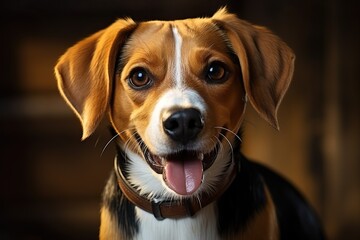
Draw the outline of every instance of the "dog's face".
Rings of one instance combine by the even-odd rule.
[[[119,67],[114,86],[115,91],[111,111],[111,117],[113,124],[118,132],[127,131],[120,135],[124,143],[129,141],[128,146],[138,146],[142,149],[142,153],[153,170],[162,175],[164,180],[169,187],[176,192],[183,195],[189,194],[198,189],[203,177],[203,171],[211,166],[217,155],[220,141],[223,137],[222,129],[227,128],[236,132],[240,126],[239,121],[243,112],[245,91],[242,83],[240,66],[236,57],[226,43],[221,31],[216,31],[216,27],[209,22],[205,22],[201,20],[174,22],[152,22],[140,24],[131,35],[121,52]],[[231,139],[235,136],[227,136]]]
[[[61,58],[56,68],[56,73],[62,94],[77,114],[82,122],[85,138],[93,132],[105,112],[109,112],[111,122],[118,133],[123,150],[134,156],[131,160],[146,163],[152,173],[162,184],[166,190],[177,195],[190,195],[203,189],[213,184],[231,162],[231,146],[241,125],[247,97],[258,113],[274,126],[278,128],[276,116],[278,106],[290,82],[292,74],[294,57],[290,49],[276,37],[265,29],[253,26],[224,11],[220,10],[211,18],[145,22],[137,24],[130,20],[120,20],[108,28],[84,40],[73,47]]]

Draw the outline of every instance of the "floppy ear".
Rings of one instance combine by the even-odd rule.
[[[59,60],[55,68],[55,73],[58,83],[58,87],[62,95],[74,111],[81,121],[83,132],[82,138],[83,140],[92,134],[100,122],[107,109],[109,102],[114,74],[116,61],[116,56],[119,48],[125,41],[128,33],[133,30],[136,24],[130,19],[125,20],[119,20],[107,28],[94,34],[91,36],[79,42],[68,50]]]
[[[230,42],[231,47],[238,57],[241,67],[245,90],[250,102],[257,112],[275,128],[279,129],[277,117],[277,111],[283,97],[288,88],[293,74],[295,57],[291,49],[282,41],[268,30],[262,27],[252,25],[245,21],[238,19],[235,15],[227,13],[225,8],[222,8],[212,17],[215,22],[226,34]]]

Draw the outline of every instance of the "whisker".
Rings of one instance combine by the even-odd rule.
[[[124,144],[124,151],[125,159],[126,161],[126,155],[127,157],[126,151],[128,147],[128,146],[130,143],[130,137]]]
[[[219,149],[223,149],[224,145],[223,147],[223,144],[219,138],[220,137],[214,136],[216,141],[219,143],[220,148],[216,150],[219,151],[221,150]]]
[[[228,143],[231,150],[231,159],[233,163],[234,161],[234,156],[233,152],[234,150],[232,145],[230,141],[224,134],[220,133],[221,136],[224,137],[224,138]]]
[[[136,139],[139,144],[140,148],[144,151],[145,154],[148,150],[148,149],[146,145],[143,140],[142,140],[140,136],[139,135]],[[134,149],[135,151],[135,146],[137,145],[134,145]]]
[[[215,128],[224,130],[231,133],[232,134],[241,142],[242,142],[242,140],[238,134],[237,134],[231,130],[227,128],[221,127],[215,127]],[[221,132],[220,134],[222,135]]]
[[[106,144],[102,150],[100,156],[101,158],[106,149],[113,140],[119,136],[119,134],[117,134],[111,138]]]
[[[132,146],[130,145],[131,143],[131,138],[137,134],[136,130],[126,142],[124,146],[125,157],[126,156],[128,155],[126,154],[128,150],[134,149],[135,150],[136,145]],[[140,139],[135,139],[138,140]],[[126,161],[126,158],[125,159]]]
[[[219,142],[219,140],[216,136],[212,136],[214,137],[210,138],[210,140],[215,146],[217,141],[218,142],[221,144],[221,142]]]
[[[100,139],[100,137],[98,137],[94,145],[96,147],[97,147]]]
[[[200,196],[198,195],[196,195],[196,198],[199,204],[200,208],[202,208],[201,199],[200,201]]]
[[[214,149],[216,150],[216,156],[219,152],[221,148],[222,149],[223,148],[223,144],[220,139],[216,136],[212,136],[214,137],[214,142],[215,140],[214,145],[215,143],[215,146],[217,141],[219,145],[219,148]]]
[[[101,158],[104,153],[106,149],[113,140],[114,140],[119,136],[124,133],[128,130],[136,129],[134,128],[129,128],[127,129],[126,129],[115,135],[108,141],[104,147],[101,152],[100,156]]]

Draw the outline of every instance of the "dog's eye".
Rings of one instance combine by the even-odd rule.
[[[226,80],[227,76],[228,76],[228,72],[225,67],[223,63],[218,61],[214,61],[209,65],[207,69],[206,76],[207,80],[212,83],[220,83]]]
[[[150,86],[152,82],[152,81],[148,73],[145,69],[141,68],[135,68],[135,69],[131,71],[128,81],[129,81],[129,84],[133,89],[140,90],[144,89]]]

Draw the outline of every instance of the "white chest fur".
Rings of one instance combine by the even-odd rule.
[[[136,213],[139,220],[139,231],[134,239],[143,240],[205,240],[212,240],[219,239],[217,232],[217,225],[215,208],[215,204],[210,204],[199,212],[194,216],[190,218],[177,219],[167,219],[160,221],[156,220],[154,216],[136,207]]]

